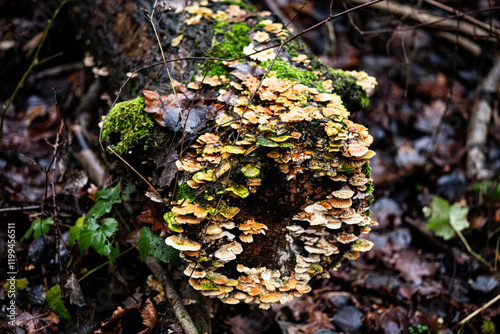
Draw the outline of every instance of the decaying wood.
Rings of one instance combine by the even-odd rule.
[[[216,297],[227,303],[255,303],[266,310],[276,303],[285,303],[311,290],[310,280],[329,276],[328,270],[338,268],[343,261],[355,259],[374,244],[359,237],[374,225],[369,212],[373,189],[368,160],[376,153],[368,149],[373,140],[365,127],[350,120],[350,115],[369,104],[367,92],[374,88],[375,79],[365,73],[337,71],[328,68],[297,43],[294,36],[272,14],[225,2],[211,2],[189,6],[183,13],[148,11],[138,18],[129,2],[119,1],[115,4],[99,3],[97,19],[107,15],[116,15],[110,20],[119,23],[119,15],[130,20],[125,26],[142,44],[143,52],[133,52],[121,32],[91,16],[79,15],[94,29],[110,29],[104,39],[116,42],[107,50],[95,50],[95,59],[104,59],[100,66],[107,66],[112,81],[123,77],[123,70],[134,71],[141,61],[148,65],[164,58],[164,65],[130,80],[124,96],[142,95],[114,107],[103,122],[102,137],[112,153],[118,154],[134,172],[123,175],[134,178],[136,172],[165,199],[164,217],[171,229],[165,243],[179,251],[189,265],[184,272],[192,286],[205,296]],[[155,138],[149,141],[135,140],[117,150],[128,134],[137,132]],[[341,14],[332,15],[313,27],[319,27]],[[152,46],[156,35],[161,42],[161,50]],[[125,54],[124,64],[116,64],[120,52]],[[136,124],[149,124],[147,130],[136,130]],[[119,128],[131,114],[134,118],[124,128]],[[155,32],[149,28],[147,19],[155,23]]]
[[[477,98],[472,110],[467,135],[467,145],[468,150],[467,157],[466,173],[469,178],[486,179],[492,176],[492,171],[488,169],[486,162],[486,142],[490,121],[494,107],[492,97],[495,92],[498,92],[500,76],[500,55],[496,55],[493,66],[478,91]]]

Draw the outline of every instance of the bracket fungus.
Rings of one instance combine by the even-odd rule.
[[[329,271],[338,268],[343,260],[354,259],[374,245],[359,237],[377,223],[371,221],[369,208],[373,199],[369,160],[375,153],[369,149],[373,139],[367,128],[350,120],[350,114],[368,105],[367,90],[372,90],[376,80],[362,72],[350,73],[328,68],[316,59],[307,56],[298,43],[292,41],[283,48],[269,72],[268,52],[240,60],[218,62],[203,80],[205,68],[201,66],[188,83],[175,82],[175,89],[193,102],[187,104],[206,112],[201,122],[192,126],[193,131],[183,144],[169,168],[175,171],[177,184],[163,187],[163,194],[172,207],[164,214],[172,233],[166,239],[167,244],[178,250],[188,265],[185,272],[191,285],[205,295],[218,298],[227,303],[256,303],[265,310],[275,303],[284,303],[311,290],[310,282],[314,279],[329,277]],[[279,43],[289,37],[289,32],[282,24],[273,22],[267,13],[251,12],[234,4],[229,5],[224,2],[206,2],[211,11],[197,4],[185,9],[192,30],[201,20],[215,27],[211,54],[215,57],[239,56]],[[155,119],[159,117],[151,112],[168,99],[145,91],[143,96],[148,114]],[[194,38],[187,28],[174,36],[184,35],[181,46]],[[169,127],[164,131],[179,132],[174,138],[181,138],[182,131]],[[246,45],[221,45],[229,41],[236,44],[240,38]],[[180,122],[186,121],[184,112],[178,112]],[[168,110],[158,110],[158,115],[168,115]]]

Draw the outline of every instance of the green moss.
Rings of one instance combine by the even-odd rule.
[[[333,80],[333,90],[336,94],[340,95],[345,106],[350,112],[354,112],[361,109],[366,107],[369,103],[369,99],[365,90],[360,86],[356,83],[357,79],[342,70],[328,68],[329,75],[327,78]]]
[[[191,204],[195,202],[195,195],[194,190],[186,183],[182,183],[184,184],[181,184],[177,191],[175,195],[175,200],[178,201],[184,199],[189,199]]]
[[[316,88],[319,92],[324,92],[323,84],[321,79],[316,74],[309,70],[298,69],[292,66],[287,62],[280,57],[278,57],[274,63],[271,70],[276,72],[277,77],[283,79],[295,80],[305,85]],[[264,69],[268,69],[272,63],[272,59],[261,63],[260,67]]]
[[[231,25],[226,22],[218,22],[214,28],[214,36],[210,50],[210,55],[215,58],[223,58],[230,59],[239,57],[243,55],[243,49],[251,43],[251,39],[246,35],[251,29],[243,23],[238,23]],[[203,68],[203,73],[208,69],[207,77],[208,76],[219,75],[228,75],[227,67],[220,61],[214,61],[209,69],[208,66],[208,62]]]
[[[207,281],[207,282],[200,284],[201,287],[203,291],[210,290],[218,290],[218,289],[217,285],[210,280]]]
[[[120,155],[128,152],[138,145],[143,145],[145,150],[153,134],[154,123],[150,116],[143,110],[145,104],[142,96],[135,99],[116,104],[111,110],[105,120],[102,130],[102,138],[104,142],[108,142],[113,149]]]
[[[248,11],[253,13],[257,12],[257,10],[255,6],[248,4],[242,1],[236,1],[226,0],[221,2],[224,4],[235,5],[236,5]]]
[[[369,163],[365,163],[362,167],[361,169],[363,174],[365,174],[366,177],[369,178],[371,177],[371,167]]]

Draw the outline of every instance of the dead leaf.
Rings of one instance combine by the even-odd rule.
[[[151,201],[147,201],[144,206],[145,211],[142,212],[137,218],[138,221],[145,224],[152,224],[151,231],[160,231],[160,237],[166,237],[168,230],[167,225],[163,217],[162,205]]]
[[[433,277],[440,265],[437,263],[425,262],[419,256],[415,256],[415,252],[411,251],[407,251],[405,252],[401,252],[395,255],[397,257],[395,260],[395,268],[401,272],[401,276],[408,282],[418,285],[422,283],[422,277]]]
[[[144,330],[138,333],[139,334],[146,334],[151,332],[154,328],[157,322],[157,311],[150,299],[148,298],[145,303],[146,304],[142,312],[143,324],[147,326],[148,327]]]

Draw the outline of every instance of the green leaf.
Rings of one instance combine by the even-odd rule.
[[[88,217],[97,219],[101,217],[105,214],[110,212],[113,204],[111,202],[103,200],[99,200],[101,201],[96,201],[96,202],[92,208],[88,211],[86,216]]]
[[[29,284],[28,280],[25,278],[21,278],[19,279],[15,279],[14,282],[14,294],[17,294],[18,291],[27,289]],[[9,289],[11,283],[9,280],[5,283],[4,283],[3,287]]]
[[[451,239],[455,234],[455,230],[460,231],[470,226],[466,218],[468,211],[467,207],[462,208],[458,203],[450,207],[448,201],[438,197],[433,197],[430,208],[427,207],[423,209],[425,215],[429,218],[426,226],[434,232],[436,236],[442,237],[445,241]]]
[[[94,217],[89,219],[86,219],[83,227],[80,233],[79,240],[79,246],[80,252],[82,252],[89,248],[92,242],[93,242],[94,234],[97,230],[99,227]]]
[[[143,261],[149,253],[155,258],[160,261],[167,263],[176,264],[180,262],[178,251],[171,247],[166,244],[164,239],[155,234],[147,227],[143,227],[140,232],[139,244],[139,248],[141,261]]]
[[[112,266],[117,257],[120,253],[119,246],[118,242],[115,242],[115,247],[111,247],[111,250],[108,256],[109,259],[111,263]]]
[[[467,219],[467,215],[469,210],[468,207],[462,207],[457,203],[456,203],[451,207],[450,216],[450,223],[454,228],[456,230],[461,231],[464,229],[468,228],[470,225]]]
[[[117,229],[118,223],[116,219],[114,218],[107,218],[103,220],[101,230],[104,235],[108,238],[113,236],[115,233]]]
[[[80,238],[80,234],[84,223],[85,216],[80,216],[75,223],[75,225],[70,228],[69,231],[69,246],[72,246],[76,240],[78,240]]]
[[[55,284],[49,291],[47,291],[46,295],[45,300],[50,309],[54,311],[60,317],[67,320],[71,319],[71,317],[61,298],[61,290],[59,284]]]
[[[122,192],[121,197],[122,201],[127,201],[129,200],[131,195],[136,191],[136,186],[132,183],[128,185],[127,186]]]
[[[37,238],[48,233],[50,226],[54,224],[53,218],[49,217],[45,219],[44,220],[36,219],[21,239],[20,241],[21,243],[28,238],[33,234],[33,238]]]
[[[96,200],[94,205],[87,214],[87,217],[94,218],[100,218],[105,214],[110,212],[112,208],[113,204],[121,203],[122,200],[120,196],[121,190],[121,182],[119,181],[114,187],[98,191],[95,196]]]
[[[484,334],[492,334],[496,332],[495,329],[495,325],[492,321],[484,320],[482,325],[481,328],[481,332]]]

